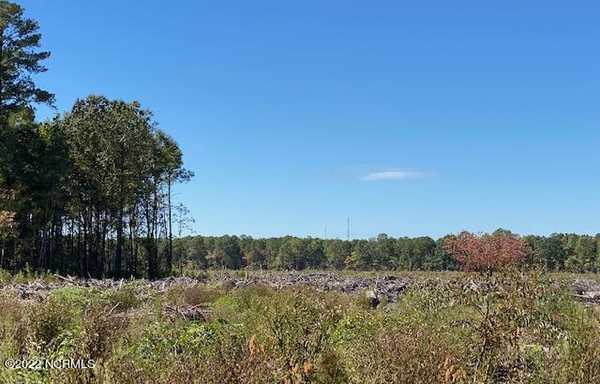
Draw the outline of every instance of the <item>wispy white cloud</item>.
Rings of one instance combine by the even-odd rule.
[[[433,174],[421,171],[407,170],[384,170],[370,173],[360,178],[365,181],[373,181],[396,180],[401,180],[418,179],[428,177]]]

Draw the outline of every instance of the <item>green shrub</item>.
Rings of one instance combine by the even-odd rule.
[[[374,310],[362,305],[360,296],[302,288],[278,290],[261,286],[224,290],[204,286],[176,287],[166,292],[146,291],[136,283],[129,283],[120,288],[103,291],[86,288],[64,288],[54,290],[40,301],[24,300],[8,292],[0,293],[0,357],[23,355],[30,358],[92,358],[98,362],[93,370],[8,371],[0,367],[0,382],[61,383],[289,383],[446,383],[553,383],[560,384],[600,382],[600,313],[596,307],[575,302],[563,283],[550,280],[548,276],[537,272],[525,273],[516,270],[488,275],[454,274],[451,278],[433,279],[428,275],[398,298],[398,302]],[[206,321],[161,315],[167,304],[180,307],[199,306],[212,313]]]
[[[11,282],[12,278],[11,274],[7,271],[3,269],[0,269],[0,286],[3,285],[7,284]]]
[[[212,303],[222,296],[223,292],[219,289],[208,287],[204,285],[196,285],[192,286],[177,286],[170,289],[165,296],[167,302],[177,305],[196,306],[208,304]]]
[[[24,306],[17,297],[3,292],[0,296],[0,327],[0,359],[4,360],[10,357],[15,357],[21,354],[25,351],[26,347],[25,341],[27,336],[28,330],[26,324],[26,315]]]
[[[139,292],[134,285],[125,285],[119,288],[109,290],[103,294],[102,293],[102,298],[108,302],[108,304],[115,308],[115,310],[120,311],[125,311],[139,307],[142,303]]]

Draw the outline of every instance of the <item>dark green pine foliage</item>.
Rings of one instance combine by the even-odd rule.
[[[4,0],[0,0],[0,112],[6,118],[8,112],[17,110],[29,106],[33,103],[41,103],[52,104],[55,96],[49,92],[38,87],[30,75],[46,71],[46,67],[41,63],[50,56],[50,52],[39,50],[41,35],[38,31],[39,27],[35,20],[24,18],[23,9],[18,5]]]

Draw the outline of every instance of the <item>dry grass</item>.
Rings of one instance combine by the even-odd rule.
[[[346,383],[585,383],[600,382],[600,318],[595,309],[573,301],[568,293],[548,275],[513,271],[486,277],[458,274],[423,281],[404,294],[398,303],[372,309],[365,305],[361,296],[333,292],[325,293],[306,288],[276,290],[259,286],[229,290],[202,285],[173,288],[164,293],[147,292],[132,284],[108,291],[80,288],[57,289],[42,301],[26,301],[6,293],[0,294],[0,359],[20,357],[52,359],[65,358],[95,359],[95,369],[33,371],[0,369],[0,382],[63,383]],[[212,314],[207,322],[163,316],[165,306],[207,308]]]

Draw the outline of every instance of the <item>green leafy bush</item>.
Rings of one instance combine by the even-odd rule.
[[[176,287],[165,292],[144,291],[138,283],[128,283],[119,289],[103,291],[86,288],[61,288],[35,300],[25,300],[8,292],[0,293],[0,353],[2,358],[18,356],[49,359],[72,358],[94,359],[97,363],[95,369],[79,370],[16,371],[0,368],[0,382],[63,383],[286,383],[290,384],[313,383],[490,383],[600,383],[600,318],[596,306],[587,306],[574,300],[561,279],[553,279],[542,273],[513,270],[486,275],[462,274],[440,279],[423,276],[395,302],[373,309],[361,304],[361,296],[303,288],[277,290],[261,286],[225,290],[208,286]],[[210,311],[208,319],[186,317],[184,309]],[[164,314],[171,307],[174,315]]]

